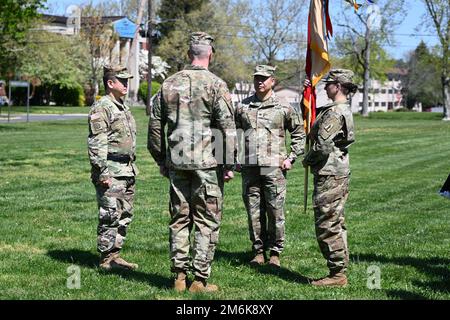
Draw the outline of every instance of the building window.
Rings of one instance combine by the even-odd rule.
[[[389,94],[393,94],[393,90],[391,89],[389,89],[388,92]]]
[[[359,107],[362,107],[363,106],[363,102],[359,102]]]
[[[388,109],[392,109],[393,107],[393,103],[392,102],[388,102]]]
[[[381,105],[382,107],[386,107],[386,102],[382,102]]]
[[[381,93],[384,94],[386,93],[386,89],[381,89]]]
[[[379,102],[375,102],[375,107],[379,107]]]

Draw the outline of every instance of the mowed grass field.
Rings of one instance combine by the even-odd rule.
[[[349,286],[345,288],[315,288],[308,284],[308,279],[327,275],[326,263],[319,251],[315,236],[311,203],[312,181],[310,177],[307,215],[303,213],[303,191],[304,171],[299,162],[288,175],[288,191],[286,207],[286,248],[282,256],[282,268],[278,271],[265,267],[254,269],[247,264],[252,257],[247,227],[247,218],[241,196],[241,180],[239,175],[226,186],[222,227],[210,281],[220,286],[220,292],[207,295],[176,294],[173,290],[168,249],[168,182],[159,176],[158,169],[146,149],[147,119],[143,109],[134,108],[139,130],[137,160],[140,171],[138,178],[134,220],[131,225],[123,252],[124,257],[139,264],[139,271],[104,273],[97,268],[96,236],[97,216],[95,193],[90,180],[86,141],[88,130],[86,120],[65,121],[41,123],[1,124],[0,131],[0,299],[262,299],[266,300],[333,299],[450,299],[450,201],[436,194],[450,172],[450,123],[441,121],[441,114],[389,113],[374,114],[368,119],[355,117],[357,142],[350,148],[352,173],[349,199],[345,208],[351,258],[349,269]],[[80,271],[80,289],[69,289],[67,285],[77,266]],[[378,270],[380,285],[375,284]]]

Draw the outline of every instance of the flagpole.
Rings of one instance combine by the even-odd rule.
[[[315,87],[320,80],[324,75],[330,69],[331,65],[328,55],[328,49],[327,40],[333,33],[331,20],[329,14],[329,0],[311,0],[308,21],[308,40],[306,61],[305,70],[310,82],[309,86],[304,88],[303,94],[303,98],[305,129],[306,136],[305,153],[311,150],[311,141],[308,137],[312,126],[311,122],[315,121],[316,104]],[[304,211],[306,214],[308,191],[308,182],[309,166],[306,164],[304,179]]]
[[[304,214],[306,214],[307,209],[308,191],[308,187],[309,183],[308,182],[309,166],[307,165],[305,166],[304,183]],[[305,154],[309,152],[310,148],[310,140],[307,135],[306,139],[305,150]],[[311,117],[309,112],[308,117],[308,123],[307,128],[308,128],[307,132],[309,133],[310,129],[310,121]]]

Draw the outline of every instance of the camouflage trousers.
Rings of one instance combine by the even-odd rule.
[[[252,247],[255,253],[262,253],[267,250],[274,251],[279,253],[283,252],[285,239],[285,217],[284,208],[286,193],[286,180],[285,173],[280,168],[274,167],[245,167],[242,169],[243,193],[243,200],[245,204],[248,216],[250,240],[252,241]]]
[[[210,277],[211,266],[218,241],[222,213],[223,193],[223,171],[219,168],[200,170],[170,170],[170,208],[171,219],[169,227],[170,235],[170,249],[171,271],[176,272],[192,270],[195,275],[206,279]],[[190,256],[190,233],[195,225],[193,247],[192,245],[192,262]]]
[[[108,188],[100,185],[93,180],[96,190],[97,199],[99,210],[99,222],[97,230],[97,248],[99,252],[106,253],[118,251],[121,249],[126,236],[127,228],[132,221],[133,213],[133,203],[135,191],[135,177],[117,177],[112,179],[112,185]]]
[[[347,242],[347,231],[344,216],[344,207],[348,197],[349,181],[349,177],[329,176],[314,175],[313,209],[314,207],[316,236],[318,241],[321,252],[327,261],[327,265],[331,273],[345,272],[347,268],[349,259],[349,254]]]

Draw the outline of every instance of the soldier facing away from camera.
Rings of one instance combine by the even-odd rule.
[[[119,255],[125,239],[128,227],[132,220],[133,214],[133,203],[135,191],[135,177],[138,172],[135,163],[136,135],[136,124],[129,108],[124,103],[123,99],[128,91],[128,79],[132,78],[125,68],[118,66],[105,66],[103,79],[106,95],[92,105],[88,119],[89,125],[88,150],[91,166],[91,178],[96,190],[99,213],[97,248],[101,255],[100,260],[100,268],[105,270],[120,269],[132,270],[138,268],[137,264],[127,262]]]
[[[273,92],[275,67],[267,65],[259,65],[255,67],[254,82],[255,94],[248,98],[243,100],[236,110],[236,127],[244,130],[239,154],[243,156],[240,164],[243,184],[243,198],[248,215],[249,231],[255,257],[249,262],[254,265],[261,265],[265,263],[265,252],[269,250],[270,256],[269,265],[280,268],[280,261],[279,256],[284,249],[285,239],[285,215],[284,208],[286,193],[286,172],[291,169],[294,162],[299,155],[303,154],[305,138],[304,128],[299,115],[293,107],[280,101]],[[286,149],[286,131],[290,132],[291,140],[289,154]]]
[[[311,283],[316,286],[347,286],[347,278],[346,274],[349,258],[349,253],[347,241],[347,231],[344,216],[344,206],[348,197],[350,172],[348,147],[355,141],[353,117],[347,96],[356,92],[357,87],[353,82],[353,71],[344,69],[332,69],[325,81],[325,89],[328,96],[333,102],[317,108],[318,115],[311,129],[309,136],[312,142],[311,148],[303,160],[303,164],[310,166],[314,177],[313,207],[314,211],[316,235],[320,249],[327,262],[330,272],[328,276]],[[305,86],[310,85],[310,81],[305,79]]]
[[[153,107],[150,114],[148,137],[148,149],[160,168],[160,173],[170,179],[170,247],[171,269],[176,275],[174,286],[177,293],[186,290],[186,279],[188,271],[192,270],[195,278],[189,289],[190,292],[210,292],[217,291],[218,287],[207,282],[211,272],[211,266],[218,241],[222,212],[224,182],[233,178],[232,166],[234,162],[236,135],[231,97],[224,81],[212,73],[208,69],[214,50],[213,37],[203,32],[194,32],[190,37],[188,54],[191,64],[181,71],[166,79],[153,102]],[[193,255],[191,260],[190,253],[190,234],[194,225]],[[167,125],[167,135],[163,132]]]

